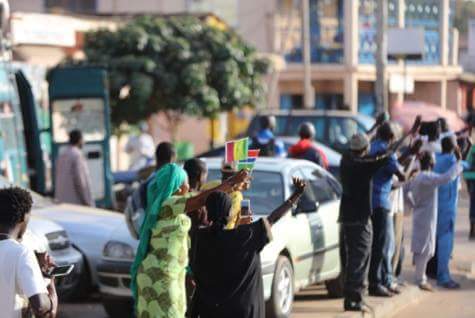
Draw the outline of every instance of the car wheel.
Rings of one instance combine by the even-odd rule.
[[[128,318],[135,317],[134,312],[134,306],[132,300],[120,299],[113,299],[105,298],[102,300],[102,304],[106,312],[110,318]]]
[[[271,296],[267,303],[266,310],[268,318],[284,318],[289,317],[292,310],[294,295],[294,275],[292,266],[288,258],[284,256],[280,256],[277,260],[276,267],[273,279],[272,286]]]

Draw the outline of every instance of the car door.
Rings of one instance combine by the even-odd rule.
[[[313,254],[314,256],[311,271],[312,276],[319,280],[323,277],[330,271],[335,271],[339,264],[339,227],[338,223],[339,203],[339,198],[341,194],[341,188],[337,181],[329,174],[320,168],[313,166],[305,166],[300,168],[305,179],[308,183],[309,190],[311,191],[312,199],[318,202],[318,211],[308,214],[309,221],[311,232],[312,242],[314,249]]]
[[[306,286],[311,283],[310,276],[313,263],[313,254],[314,248],[311,233],[311,227],[309,221],[310,220],[308,214],[304,213],[292,213],[292,222],[288,222],[288,228],[284,229],[288,236],[288,247],[292,256],[295,273],[295,279],[297,287],[301,287]],[[290,175],[293,177],[303,178],[303,174],[299,168],[291,170]],[[290,193],[293,191],[290,188]]]

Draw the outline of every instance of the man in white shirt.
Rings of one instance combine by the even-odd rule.
[[[29,219],[32,203],[31,195],[27,191],[15,186],[14,188],[0,189],[0,303],[1,317],[20,318],[22,314],[22,298],[27,298],[29,302],[29,308],[37,318],[42,317],[52,318],[56,317],[57,305],[57,297],[53,281],[48,287],[44,279],[37,259],[34,253],[19,243],[25,233]]]

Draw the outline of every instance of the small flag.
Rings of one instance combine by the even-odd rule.
[[[259,149],[253,150],[252,149],[248,151],[248,158],[243,160],[240,160],[238,163],[237,168],[238,170],[247,169],[252,170],[254,166],[260,151]]]
[[[243,160],[248,158],[248,138],[244,138],[238,140],[230,141],[225,143],[225,162],[228,163],[235,161]]]

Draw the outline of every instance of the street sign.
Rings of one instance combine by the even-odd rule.
[[[402,59],[410,59],[414,60],[418,59],[422,59],[424,52],[425,39],[424,38],[424,28],[389,28],[388,31],[388,49],[387,53],[389,58]]]
[[[389,84],[389,91],[392,93],[403,93],[410,94],[414,93],[414,80],[412,76],[406,76],[399,74],[392,74],[390,75]]]

